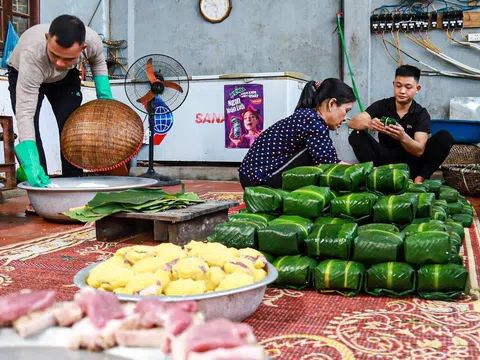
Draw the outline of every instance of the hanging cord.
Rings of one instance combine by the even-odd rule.
[[[93,14],[89,21],[87,26],[89,27],[91,24],[96,14],[99,7],[103,0],[99,0],[99,1]]]
[[[341,23],[341,18],[343,13],[339,12],[337,14],[337,22],[338,30],[340,35],[341,41],[345,56],[349,71],[355,96],[357,100],[360,111],[361,112],[365,111],[364,110],[361,100],[359,96],[356,84],[354,78],[348,55],[348,53],[346,47],[343,33]]]

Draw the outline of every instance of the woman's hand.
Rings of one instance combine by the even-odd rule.
[[[350,163],[343,161],[341,161],[337,164],[348,165],[352,165]]]
[[[240,145],[241,141],[241,139],[236,139],[232,136],[234,135],[233,132],[233,127],[230,132],[229,138],[233,146],[234,147],[238,147]]]

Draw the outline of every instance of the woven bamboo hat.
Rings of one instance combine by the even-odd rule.
[[[73,165],[88,171],[106,171],[114,169],[126,163],[138,153],[143,142],[144,132],[143,124],[139,115],[127,105],[115,100],[100,99],[91,101],[81,106],[70,115],[61,133],[61,150],[65,158]]]

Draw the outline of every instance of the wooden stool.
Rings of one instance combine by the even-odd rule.
[[[238,202],[224,201],[207,201],[207,202],[189,206],[183,209],[173,209],[155,213],[119,213],[108,216],[101,219],[96,222],[96,238],[100,241],[110,241],[117,240],[123,237],[146,233],[153,234],[154,241],[165,242],[170,242],[177,245],[182,246],[193,240],[204,240],[210,235],[214,233],[216,225],[228,221],[228,209],[239,205]]]
[[[3,129],[3,133],[4,155],[5,162],[0,164],[0,173],[3,172],[6,174],[6,178],[5,189],[15,188],[16,186],[15,160],[14,143],[13,118],[9,116],[0,115],[0,124]]]

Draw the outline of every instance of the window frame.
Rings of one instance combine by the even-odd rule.
[[[5,37],[7,33],[8,25],[8,21],[12,20],[13,16],[17,16],[28,19],[28,24],[27,28],[39,24],[40,20],[40,0],[28,0],[29,8],[29,15],[19,12],[13,11],[13,5],[12,0],[2,0],[0,6],[0,52],[3,52]]]

